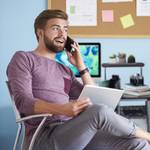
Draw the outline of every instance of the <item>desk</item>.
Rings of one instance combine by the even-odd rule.
[[[150,131],[150,95],[148,96],[129,96],[125,95],[121,98],[124,100],[133,99],[138,99],[136,100],[141,99],[146,100],[145,104],[146,108],[146,113],[147,125],[147,129],[149,133]],[[120,106],[118,106],[118,110],[117,108],[118,113],[120,113]]]

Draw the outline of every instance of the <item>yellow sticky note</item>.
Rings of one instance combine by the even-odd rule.
[[[127,14],[129,15],[126,15],[122,17],[120,17],[120,20],[123,27],[125,29],[135,25],[133,18],[131,14]]]

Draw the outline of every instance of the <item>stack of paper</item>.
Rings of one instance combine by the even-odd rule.
[[[124,90],[136,91],[141,92],[146,91],[150,89],[148,85],[144,85],[136,86],[130,84],[126,84]]]
[[[129,91],[125,91],[124,94],[134,96],[150,96],[150,90],[142,92]]]
[[[135,86],[128,84],[126,84],[125,87],[124,91],[125,90],[124,94],[128,95],[137,96],[146,96],[150,95],[150,89],[148,85],[139,86]]]

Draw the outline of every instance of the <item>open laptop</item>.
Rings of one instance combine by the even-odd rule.
[[[91,85],[85,85],[79,97],[80,98],[85,97],[89,97],[91,100],[93,104],[103,104],[108,105],[108,106],[113,108],[115,111],[115,109],[119,102],[121,97],[122,97],[124,90],[113,89],[111,88],[102,87]]]

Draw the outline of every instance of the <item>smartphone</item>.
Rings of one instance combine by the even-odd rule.
[[[72,46],[70,45],[74,43],[74,42],[73,38],[72,40],[68,35],[67,38],[67,39],[65,47],[67,51],[71,52],[72,50]]]

